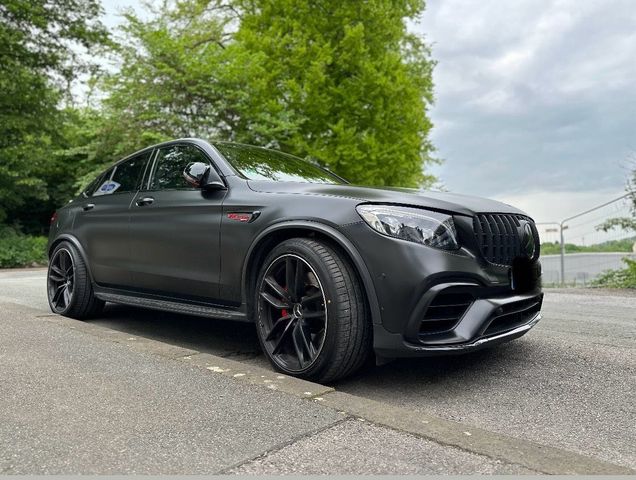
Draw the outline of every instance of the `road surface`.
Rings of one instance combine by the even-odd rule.
[[[586,290],[547,290],[544,306],[544,319],[525,337],[493,349],[455,357],[400,360],[381,367],[368,368],[354,377],[332,385],[337,391],[375,400],[413,412],[432,415],[490,431],[567,450],[636,470],[636,295],[625,292]],[[252,326],[110,305],[100,318],[89,323],[138,336],[239,361],[246,365],[270,368],[262,355]],[[43,270],[0,271],[0,305],[21,305],[43,312],[48,312],[44,289],[45,279]],[[275,472],[293,468],[285,458],[303,459],[321,437],[312,437],[303,443],[291,445],[277,457],[256,460],[238,467],[239,472]],[[354,422],[329,431],[323,435],[339,438],[366,433]],[[308,468],[306,472],[319,472]]]

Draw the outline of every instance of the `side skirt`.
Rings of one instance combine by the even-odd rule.
[[[218,319],[230,320],[246,322],[250,322],[245,313],[234,309],[219,306],[189,303],[153,297],[139,296],[123,293],[110,291],[96,290],[94,295],[103,301],[151,309]]]

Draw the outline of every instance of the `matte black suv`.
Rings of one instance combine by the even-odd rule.
[[[354,372],[374,351],[378,361],[399,357],[467,352],[522,336],[539,321],[542,296],[540,284],[539,237],[532,219],[509,205],[481,198],[394,188],[368,188],[350,185],[341,178],[313,164],[280,152],[246,145],[183,139],[152,146],[122,160],[97,177],[83,193],[55,213],[51,221],[47,294],[52,311],[81,320],[99,313],[105,301],[217,318],[255,322],[263,350],[276,369],[295,376],[327,382]]]

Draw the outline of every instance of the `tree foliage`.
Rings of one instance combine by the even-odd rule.
[[[363,2],[279,0],[166,0],[146,3],[147,12],[141,17],[127,10],[119,35],[108,34],[100,22],[101,0],[0,0],[0,161],[0,225],[11,225],[12,241],[23,241],[19,233],[45,234],[51,212],[64,203],[99,170],[109,163],[150,144],[176,137],[198,136],[209,139],[231,140],[277,148],[314,160],[356,183],[374,185],[428,186],[433,180],[426,168],[433,162],[428,109],[433,100],[432,61],[425,41],[407,32],[406,23],[424,10],[424,0],[371,0]],[[88,80],[94,101],[79,109],[71,96],[72,85]],[[112,59],[113,67],[100,72],[93,59]]]
[[[40,212],[31,210],[31,217],[25,217],[21,208],[29,202],[41,206],[51,199],[51,189],[55,190],[59,185],[48,174],[55,176],[59,166],[50,154],[60,140],[59,126],[63,113],[59,107],[64,95],[73,79],[89,66],[80,59],[82,49],[105,43],[106,33],[98,20],[101,10],[99,0],[3,0],[0,4],[0,121],[0,221],[16,222],[36,218]]]
[[[428,49],[421,39],[406,32],[405,19],[414,17],[423,11],[424,2],[415,0],[352,2],[329,0],[310,2],[299,0],[246,0],[241,2],[241,24],[235,36],[239,70],[250,73],[245,80],[246,94],[242,99],[238,128],[233,129],[238,140],[273,144],[302,155],[314,157],[340,175],[360,184],[417,186],[429,183],[432,178],[424,175],[423,167],[431,162],[432,147],[427,137],[431,126],[426,111],[433,99],[432,67]]]
[[[634,159],[634,168],[632,171],[630,176],[627,181],[626,190],[629,199],[631,203],[630,207],[631,217],[618,217],[609,219],[598,226],[597,225],[597,230],[605,231],[606,232],[614,229],[618,229],[636,231],[636,159]]]
[[[423,186],[434,180],[422,170],[433,161],[428,133],[431,127],[426,111],[433,99],[432,69],[434,64],[422,39],[408,33],[404,22],[422,12],[425,2],[416,0],[362,2],[279,0],[237,0],[231,3],[207,0],[186,0],[176,3],[166,3],[144,22],[131,13],[126,14],[125,39],[117,51],[121,68],[103,83],[108,96],[104,106],[114,128],[122,129],[120,150],[129,151],[157,140],[181,136],[199,136],[271,146],[306,157],[310,157],[356,183],[375,185]]]
[[[619,229],[636,232],[636,159],[633,158],[634,162],[634,167],[627,181],[626,189],[628,197],[631,202],[630,209],[631,217],[618,217],[610,219],[604,222],[597,227],[598,230],[607,231],[614,229]],[[636,288],[636,261],[626,258],[622,260],[626,265],[624,269],[612,270],[606,272],[595,280],[595,285],[613,288]]]

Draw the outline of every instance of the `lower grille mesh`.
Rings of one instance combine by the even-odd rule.
[[[511,330],[528,322],[540,311],[542,303],[542,294],[538,296],[505,305],[501,307],[485,331],[483,336],[491,336]]]

